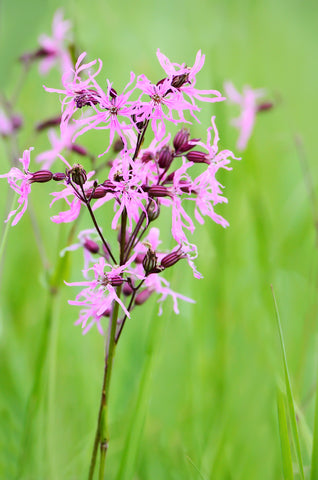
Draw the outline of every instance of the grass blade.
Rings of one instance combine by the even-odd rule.
[[[311,475],[310,479],[313,480],[318,480],[318,380],[318,371],[317,374],[317,381],[316,392],[315,413],[315,421],[314,425],[313,444],[312,453],[311,468]]]
[[[286,480],[293,480],[294,477],[293,474],[292,460],[291,451],[288,434],[288,430],[284,395],[283,393],[279,388],[277,398],[277,405],[278,415],[279,429],[282,458],[284,478]]]
[[[280,342],[282,353],[284,370],[286,391],[289,414],[293,440],[294,442],[300,478],[304,480],[304,472],[298,431],[296,417],[293,397],[288,367],[283,335],[279,313],[277,304],[273,288],[271,286],[275,309]]]

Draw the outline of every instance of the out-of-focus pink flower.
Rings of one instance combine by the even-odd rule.
[[[239,130],[239,136],[236,144],[236,148],[241,151],[245,149],[252,133],[255,121],[256,114],[258,110],[258,99],[264,96],[265,92],[263,89],[253,89],[248,86],[244,86],[242,95],[237,91],[232,82],[225,82],[224,85],[225,93],[230,101],[239,105],[241,110],[240,116],[232,120],[232,124]]]
[[[42,163],[42,169],[50,169],[54,162],[65,149],[71,151],[75,150],[77,147],[82,148],[74,144],[72,140],[75,133],[78,128],[77,124],[73,123],[75,124],[67,125],[58,135],[54,129],[49,129],[48,135],[52,148],[39,154],[36,158],[36,162]],[[83,152],[86,150],[83,148]]]
[[[52,36],[50,37],[44,34],[39,37],[39,43],[41,47],[41,56],[44,57],[39,64],[39,70],[41,74],[47,74],[56,63],[60,63],[62,73],[66,72],[72,68],[73,66],[70,54],[65,44],[68,39],[68,34],[71,27],[70,21],[63,19],[63,11],[60,9],[56,11],[53,19],[52,28]],[[37,56],[40,56],[39,52]]]
[[[23,152],[23,157],[19,160],[23,167],[23,171],[15,167],[11,168],[11,170],[6,174],[0,175],[0,178],[7,178],[10,186],[19,196],[18,201],[18,208],[10,212],[6,220],[7,223],[12,216],[16,215],[12,222],[12,226],[16,225],[23,215],[27,208],[28,202],[28,196],[31,191],[31,182],[33,174],[29,172],[30,157],[30,153],[33,149],[33,146],[31,148]]]
[[[16,130],[20,128],[23,122],[22,117],[19,115],[13,115],[10,117],[7,116],[3,110],[0,110],[0,136],[6,137],[12,135]]]

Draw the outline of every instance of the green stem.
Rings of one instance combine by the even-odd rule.
[[[108,450],[109,437],[108,428],[108,414],[109,392],[111,376],[116,344],[116,336],[117,322],[119,310],[119,303],[114,301],[110,323],[110,328],[109,335],[106,342],[105,353],[104,373],[100,405],[99,409],[97,425],[92,455],[90,465],[88,480],[93,480],[94,473],[96,462],[98,447],[100,444],[100,456],[99,479],[102,480],[104,475],[107,450]],[[120,265],[124,264],[125,243],[126,237],[127,215],[126,209],[122,212],[121,230],[120,253]],[[120,298],[122,286],[118,286],[116,292],[118,298]]]

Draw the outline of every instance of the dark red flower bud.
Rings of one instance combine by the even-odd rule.
[[[124,147],[124,144],[121,138],[118,138],[113,145],[113,149],[115,153],[121,152]]]
[[[160,185],[154,185],[145,191],[147,191],[149,196],[152,197],[165,197],[167,196],[172,197],[172,195],[170,191],[169,191],[167,187]]]
[[[165,146],[160,150],[159,154],[159,158],[158,161],[159,167],[164,169],[168,169],[172,162],[173,158],[173,154],[171,149],[169,146]]]
[[[141,158],[141,160],[143,163],[147,163],[155,158],[154,157],[154,156],[152,152],[151,152],[148,151],[144,152]]]
[[[102,184],[102,185],[105,189],[106,193],[113,193],[116,189],[116,185],[110,180],[105,180]]]
[[[140,253],[136,255],[135,260],[134,258],[135,263],[140,264],[142,263],[145,256],[145,254],[141,253]]]
[[[208,159],[207,161],[207,156],[204,152],[196,151],[190,151],[186,156],[189,161],[196,163],[209,163]]]
[[[133,292],[133,290],[131,286],[128,282],[125,282],[123,286],[122,291],[125,296],[130,296]]]
[[[87,150],[83,147],[79,145],[75,144],[72,144],[70,150],[82,156],[86,156],[87,154]]]
[[[199,140],[200,139],[193,139],[189,140],[190,136],[190,133],[188,129],[184,128],[178,132],[174,138],[173,143],[175,150],[176,154],[179,154],[184,153],[190,150],[195,147],[195,143],[193,143]]]
[[[98,186],[94,189],[95,188],[90,188],[84,193],[86,193],[86,197],[89,198],[95,199],[102,198],[106,195],[107,191],[102,185]]]
[[[115,287],[120,286],[124,283],[124,279],[118,275],[113,275],[111,279],[108,279],[108,281],[111,285]]]
[[[181,87],[186,83],[190,83],[189,80],[189,73],[183,73],[185,74],[177,75],[173,76],[173,78],[171,84],[174,88],[178,88],[177,89]]]
[[[135,299],[135,304],[137,305],[141,305],[147,301],[150,296],[152,292],[150,290],[146,289],[137,294],[137,295]]]
[[[172,266],[176,263],[181,259],[186,257],[186,255],[179,250],[172,252],[162,258],[160,265],[164,268],[168,268]]]
[[[87,179],[87,177],[85,169],[79,164],[75,164],[67,173],[71,176],[73,182],[78,185],[84,185]]]
[[[30,179],[30,183],[44,183],[50,181],[53,177],[53,173],[48,170],[39,170],[39,171],[32,173],[32,178]]]
[[[23,117],[21,115],[13,114],[11,118],[12,125],[14,130],[19,130],[23,125]]]
[[[60,124],[61,120],[61,116],[57,116],[44,121],[37,124],[35,128],[36,128],[37,131],[41,131],[51,127],[57,126]]]
[[[61,181],[65,180],[66,176],[66,174],[61,172],[58,172],[53,174],[53,180],[56,181]]]
[[[258,112],[262,111],[266,111],[271,109],[272,107],[273,109],[274,104],[271,102],[265,102],[263,103],[259,105],[258,104],[257,110]]]
[[[111,308],[108,307],[102,314],[102,316],[109,317],[110,317],[111,312]]]
[[[83,245],[85,249],[86,249],[91,253],[95,254],[98,253],[99,249],[99,245],[95,242],[92,240],[88,238],[86,238]]]

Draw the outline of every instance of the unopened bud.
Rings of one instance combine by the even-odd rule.
[[[57,116],[46,120],[37,124],[35,128],[36,128],[37,131],[41,131],[46,129],[52,127],[60,125],[61,120],[61,116]]]
[[[125,282],[123,286],[123,287],[122,291],[125,296],[130,296],[133,292],[133,290],[131,286],[128,282]]]
[[[186,156],[189,161],[196,163],[209,163],[208,159],[207,161],[207,156],[204,152],[196,151],[190,151]]]
[[[90,188],[84,193],[86,193],[86,197],[90,199],[90,198],[95,199],[102,198],[106,195],[107,191],[103,186],[98,186],[94,189],[95,188]]]
[[[79,145],[75,144],[72,144],[70,150],[82,156],[86,156],[87,154],[87,150],[83,147]]]
[[[44,183],[50,181],[53,177],[53,173],[48,170],[39,170],[39,171],[32,173],[32,178],[30,179],[30,183]]]
[[[141,162],[146,163],[147,163],[155,158],[154,157],[154,156],[152,152],[148,151],[147,151],[143,153],[141,158]]]
[[[149,206],[147,212],[148,217],[148,221],[151,222],[157,219],[160,213],[160,207],[158,203],[153,199]]]
[[[73,182],[78,185],[84,185],[87,179],[87,177],[85,169],[79,164],[75,164],[72,168],[72,169],[68,171],[68,174],[70,174]]]
[[[160,185],[154,185],[148,188],[147,190],[148,194],[151,197],[164,197],[168,196],[171,197],[172,195],[170,191],[169,191],[167,187]]]
[[[165,146],[160,150],[159,154],[159,158],[158,161],[159,167],[164,169],[168,169],[172,162],[173,158],[173,154],[170,147],[169,146]]]
[[[258,112],[262,111],[266,111],[271,109],[272,107],[273,109],[274,104],[271,102],[265,102],[263,103],[259,105],[258,104],[257,110]]]
[[[137,305],[141,305],[147,301],[150,296],[152,292],[150,290],[146,289],[137,294],[137,295],[135,299],[135,304]]]
[[[66,174],[61,172],[56,172],[58,173],[54,173],[52,178],[53,178],[54,181],[61,181],[65,180],[66,176]]]
[[[172,266],[180,260],[180,259],[185,258],[185,254],[183,253],[179,250],[172,252],[162,258],[160,265],[164,268],[168,268]]]
[[[171,86],[172,86],[177,89],[181,87],[186,83],[190,83],[189,80],[189,73],[183,73],[185,74],[177,75],[173,76],[172,83],[171,81]]]
[[[175,135],[173,142],[176,154],[181,154],[186,152],[190,150],[195,146],[195,142],[199,140],[200,139],[191,139],[189,142],[190,134],[189,129],[183,128]]]
[[[121,138],[118,138],[113,145],[113,149],[115,153],[117,153],[123,150],[124,146],[124,144]]]
[[[157,267],[157,257],[155,252],[150,248],[148,248],[148,250],[142,262],[144,270],[146,275],[148,275],[151,273],[156,273]]]
[[[89,251],[89,252],[94,254],[98,253],[99,249],[99,245],[95,242],[92,240],[88,238],[86,238],[83,245],[85,249]]]
[[[123,285],[124,279],[118,275],[115,275],[108,279],[108,281],[111,285],[115,287]]]

